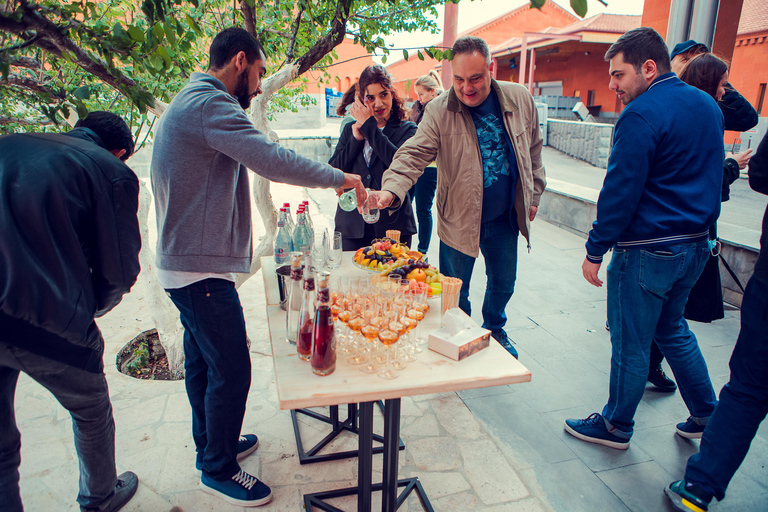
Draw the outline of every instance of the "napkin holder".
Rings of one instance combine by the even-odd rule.
[[[429,334],[428,348],[454,360],[460,361],[489,346],[491,331],[478,326],[468,315],[458,308],[454,308],[447,311],[443,317],[441,328]]]

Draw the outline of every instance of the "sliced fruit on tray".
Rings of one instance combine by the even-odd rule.
[[[376,240],[369,246],[358,249],[354,255],[353,260],[356,265],[370,271],[377,271],[383,276],[391,274],[399,275],[405,280],[412,282],[423,283],[429,287],[429,296],[441,294],[441,283],[443,276],[435,267],[422,260],[423,254],[418,251],[413,251],[405,245],[386,238]]]

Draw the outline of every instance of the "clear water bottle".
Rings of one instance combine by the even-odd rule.
[[[300,209],[297,218],[297,226],[293,234],[293,246],[294,250],[300,252],[307,257],[310,253],[313,239],[310,234],[310,232],[306,224],[306,215],[304,211]]]
[[[309,209],[309,202],[305,200],[302,204],[305,214],[305,221],[310,233],[310,239],[314,239],[314,226]]]
[[[298,319],[302,296],[302,259],[303,253],[295,251],[290,254],[291,262],[291,282],[289,286],[290,294],[288,300],[288,304],[286,318],[286,336],[288,343],[297,344],[298,324]]]
[[[289,228],[286,224],[286,214],[282,208],[280,214],[278,217],[278,229],[274,247],[274,255],[276,266],[280,266],[289,262],[292,249],[292,240],[289,232]]]
[[[291,212],[290,203],[285,203],[284,202],[283,207],[286,211],[287,215],[287,221],[289,228],[290,233],[292,234],[295,229],[295,225],[296,225],[291,214]]]
[[[294,228],[290,220],[290,211],[284,207],[281,207],[278,216],[278,223],[281,216],[284,218],[284,224],[289,237],[292,241],[292,237]]]
[[[343,211],[350,212],[357,208],[357,201],[356,190],[353,188],[344,193],[338,198],[338,202],[339,206]]]

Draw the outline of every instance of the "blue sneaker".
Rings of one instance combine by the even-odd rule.
[[[689,483],[684,480],[680,480],[670,484],[664,491],[666,495],[672,503],[676,510],[686,512],[704,512],[708,511],[708,505],[712,499],[713,495],[702,488],[699,484]]]
[[[508,337],[507,333],[503,329],[498,331],[492,331],[491,336],[506,350],[514,357],[518,360],[518,353]]]
[[[681,436],[688,439],[700,439],[702,436],[706,426],[706,424],[699,423],[699,420],[691,416],[684,422],[676,425],[676,433]]]
[[[217,481],[203,475],[199,484],[200,488],[207,493],[221,498],[231,504],[244,507],[254,507],[263,505],[271,501],[272,497],[271,489],[261,481],[242,470],[241,470],[229,480],[221,481]]]
[[[237,453],[237,461],[241,460],[255,451],[259,445],[259,441],[256,435],[250,434],[245,435],[241,435],[238,442]],[[203,460],[197,460],[195,464],[195,470],[198,476],[202,476]]]
[[[583,441],[602,445],[621,450],[626,450],[629,446],[629,438],[620,437],[614,433],[621,431],[609,424],[600,413],[594,413],[585,419],[566,419],[564,427],[566,432]]]

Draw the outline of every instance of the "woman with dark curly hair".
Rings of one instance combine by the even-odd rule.
[[[372,65],[363,70],[358,83],[358,95],[348,111],[356,120],[344,126],[339,142],[329,164],[346,172],[360,175],[365,188],[380,190],[382,174],[389,166],[397,150],[406,140],[414,135],[417,129],[415,124],[406,120],[407,115],[403,100],[394,88],[392,76],[380,65]],[[384,237],[387,230],[393,229],[401,232],[400,241],[410,246],[411,238],[416,232],[416,226],[410,201],[405,201],[400,209],[392,211],[381,211],[379,220],[373,224],[366,224],[357,209],[348,213],[337,207],[335,219],[335,229],[342,233],[343,251],[354,250],[369,245],[372,239]],[[344,192],[339,188],[338,194]]]

